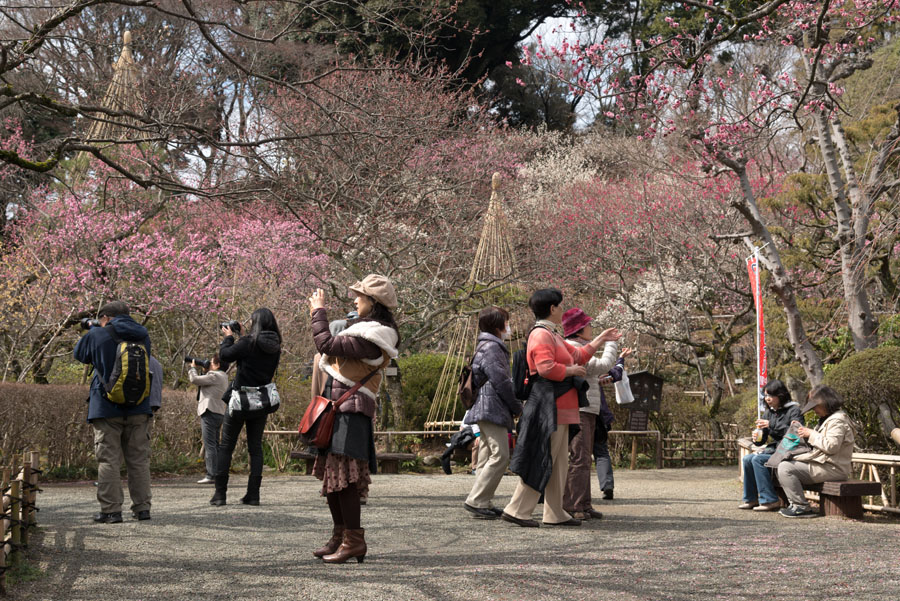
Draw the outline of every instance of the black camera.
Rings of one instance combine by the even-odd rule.
[[[185,356],[183,361],[187,364],[194,363],[199,366],[208,371],[211,365],[210,360],[201,359],[189,356]]]
[[[83,330],[88,330],[93,327],[100,327],[100,323],[99,320],[92,318],[84,318],[80,320],[80,325]]]
[[[241,334],[241,325],[239,321],[235,320],[230,321],[222,322],[219,327],[226,328],[230,328],[233,333],[237,334]]]

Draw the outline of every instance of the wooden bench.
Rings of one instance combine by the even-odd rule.
[[[872,481],[860,480],[849,480],[845,481],[836,481],[804,485],[803,490],[819,493],[819,514],[826,516],[838,516],[853,519],[861,519],[863,515],[862,496],[882,495],[882,488],[880,483]],[[783,489],[776,480],[776,491],[785,507],[789,504]]]
[[[399,465],[401,461],[409,461],[415,459],[415,455],[411,453],[377,453],[376,456],[379,466],[380,473],[389,474],[395,474],[399,473]],[[305,471],[306,475],[311,475],[315,459],[317,455],[314,453],[306,451],[292,451],[289,457],[293,460],[305,460]]]
[[[415,459],[415,455],[411,453],[377,453],[376,456],[379,466],[380,473],[387,474],[399,474],[399,465],[401,461],[410,461]]]
[[[854,519],[859,519],[863,516],[862,496],[881,496],[883,491],[880,482],[865,480],[847,480],[804,485],[804,491],[815,492],[819,494],[819,514],[827,516],[839,516]],[[741,480],[744,476],[742,462],[743,456],[753,451],[754,447],[749,438],[740,438],[736,442],[741,452],[739,462],[741,469]],[[777,480],[777,476],[773,471],[773,481],[778,495],[783,505],[787,508],[788,500]],[[860,455],[854,453],[854,460]]]
[[[317,455],[318,454],[306,451],[292,451],[290,454],[290,460],[305,460],[305,475],[311,475],[312,473],[314,462]]]

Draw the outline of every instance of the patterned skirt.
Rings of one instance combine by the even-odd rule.
[[[366,498],[371,480],[371,474],[377,472],[372,418],[360,413],[338,413],[335,419],[335,424],[330,448],[319,451],[313,470],[315,477],[323,481],[322,494],[337,492],[351,486],[358,489],[362,498]]]

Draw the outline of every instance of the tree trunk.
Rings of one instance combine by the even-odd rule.
[[[865,235],[868,230],[870,203],[860,187],[858,181],[840,121],[835,116],[830,125],[824,111],[816,111],[813,118],[817,132],[818,141],[833,199],[837,229],[834,237],[840,246],[841,274],[849,328],[857,351],[877,346],[877,324],[871,312],[866,287]],[[844,169],[842,176],[838,154]],[[862,239],[856,235],[861,231]]]
[[[719,160],[734,171],[740,179],[742,194],[740,200],[733,201],[732,205],[744,216],[756,237],[762,240],[765,246],[761,252],[761,259],[771,274],[770,286],[778,297],[787,317],[787,336],[794,349],[795,355],[800,362],[812,387],[821,384],[824,378],[824,373],[821,359],[807,336],[796,300],[792,278],[782,264],[776,244],[767,227],[760,212],[744,164],[720,156]]]

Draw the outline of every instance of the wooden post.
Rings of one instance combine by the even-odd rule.
[[[661,432],[657,431],[656,434],[656,459],[657,469],[663,469],[663,460],[662,437]]]
[[[30,485],[32,473],[30,461],[23,461],[23,465],[21,475],[20,492],[21,490],[20,501],[20,541],[23,547],[28,545],[29,533],[28,525],[30,522]],[[27,459],[28,455],[23,454],[23,460]]]
[[[32,470],[30,492],[29,490],[30,504],[30,508],[28,526],[33,527],[37,524],[36,515],[37,496],[39,481],[40,459],[40,454],[37,452],[31,452],[31,466]]]
[[[687,452],[688,454],[687,445],[687,439],[686,434],[683,433],[682,438],[682,467],[686,467],[687,463]]]
[[[632,443],[631,458],[630,469],[635,471],[636,467],[637,443],[637,436],[632,434]]]

